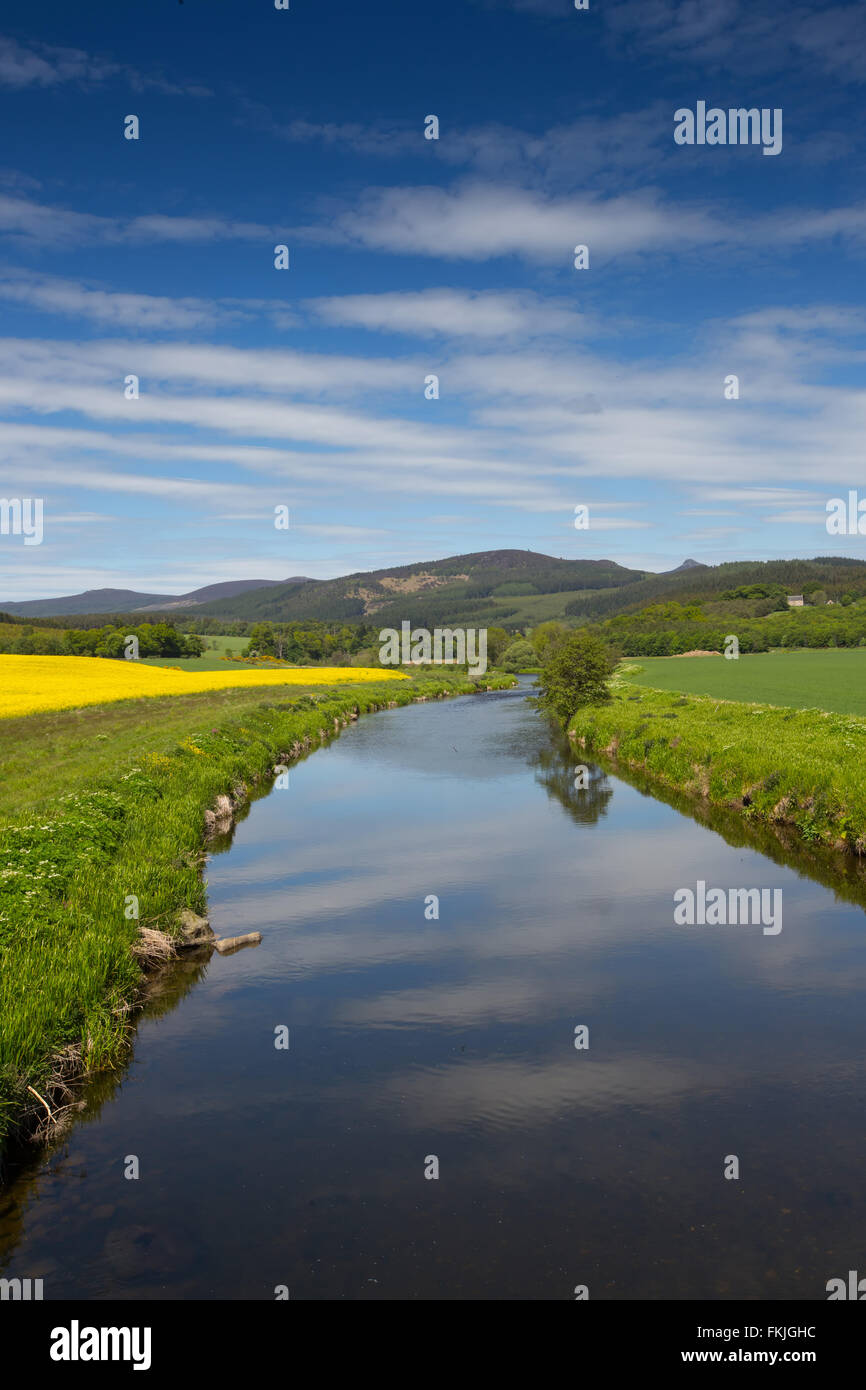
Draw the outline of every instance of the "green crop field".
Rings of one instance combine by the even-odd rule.
[[[799,708],[817,708],[844,714],[866,715],[866,648],[784,651],[741,655],[736,661],[721,657],[630,658],[624,663],[623,672],[629,680],[661,690],[713,696],[723,699]]]
[[[209,635],[205,639],[207,643],[207,649],[201,657],[195,658],[163,657],[143,658],[141,664],[169,667],[173,666],[184,670],[203,671],[225,670],[231,668],[224,657],[230,655],[239,656],[249,643],[249,638],[242,636]]]

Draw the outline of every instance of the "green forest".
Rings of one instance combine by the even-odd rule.
[[[651,604],[634,613],[621,614],[604,622],[599,629],[606,639],[625,656],[669,656],[695,650],[723,651],[727,636],[736,635],[741,652],[764,652],[774,648],[825,648],[866,646],[866,598],[856,598],[847,591],[835,600],[813,580],[815,587],[803,585],[804,607],[789,607],[784,587],[765,585],[742,586],[725,592],[712,602],[684,604],[676,601]]]

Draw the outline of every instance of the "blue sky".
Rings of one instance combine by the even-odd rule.
[[[702,561],[842,553],[866,558],[865,538],[827,536],[826,500],[866,485],[863,82],[866,77],[866,6],[731,0],[592,0],[586,12],[567,0],[440,0],[437,5],[300,0],[277,12],[270,0],[154,0],[148,7],[9,3],[0,44],[0,496],[45,499],[42,545],[0,535],[0,602],[112,586],[177,593],[223,579],[328,576],[471,551],[512,546],[664,570],[691,556]],[[783,110],[783,150],[775,157],[752,145],[676,145],[673,113],[698,105]],[[574,245],[589,245],[590,268],[574,269]],[[275,245],[290,247],[290,269],[274,269]],[[574,506],[589,506],[589,529],[574,529]],[[124,139],[124,118],[138,115],[140,139]],[[274,528],[275,507],[290,507],[289,531]],[[126,375],[140,377],[139,400],[124,398]],[[426,116],[439,117],[439,140],[424,139]],[[739,376],[739,400],[725,400],[724,381]],[[439,376],[439,399],[424,399],[429,375]]]

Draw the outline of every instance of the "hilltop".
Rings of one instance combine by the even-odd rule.
[[[228,600],[247,591],[282,583],[274,580],[239,580],[212,584],[180,595],[141,592],[127,589],[103,588],[58,598],[22,601],[0,601],[0,611],[24,617],[60,616],[81,614],[149,612],[167,612],[175,609],[196,607],[213,601]],[[287,585],[312,582],[303,577],[281,581]]]
[[[536,622],[550,616],[562,615],[569,600],[585,593],[632,585],[643,578],[644,571],[628,569],[610,560],[573,560],[557,558],[527,550],[496,550],[471,553],[300,584],[279,584],[242,594],[227,602],[219,600],[202,606],[199,612],[237,619],[287,621],[307,619],[363,621],[371,619],[385,627],[407,620],[429,627],[450,623]]]

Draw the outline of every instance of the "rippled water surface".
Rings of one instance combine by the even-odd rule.
[[[290,771],[289,786],[255,802],[228,850],[208,864],[211,921],[219,936],[260,929],[260,947],[179,967],[141,1021],[129,1070],[89,1088],[87,1110],[62,1145],[0,1192],[0,1263],[5,1274],[45,1278],[45,1297],[269,1299],[284,1284],[293,1298],[566,1298],[582,1283],[593,1298],[824,1298],[826,1280],[864,1266],[866,918],[862,907],[783,861],[723,835],[594,766],[587,790],[575,790],[572,757],[517,692],[412,706],[367,717]],[[701,879],[711,886],[783,889],[783,928],[676,926],[672,893]],[[126,1156],[139,1157],[139,1181],[123,1178]],[[575,1026],[589,1027],[589,1050],[575,1050]],[[724,1179],[727,1156],[739,1158],[740,1180]],[[288,1051],[273,1046],[280,1025],[291,1030]],[[439,920],[424,916],[429,894],[439,897]],[[435,1154],[439,1180],[423,1176]]]

